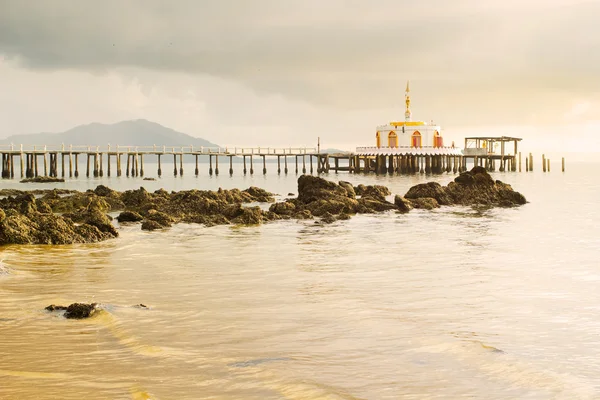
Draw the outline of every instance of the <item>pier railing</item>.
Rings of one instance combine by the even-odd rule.
[[[57,145],[11,144],[2,144],[0,147],[0,152],[7,153],[45,153],[49,152],[66,153],[126,153],[149,154],[178,154],[207,155],[231,155],[235,156],[250,155],[314,155],[318,154],[317,148],[303,147],[220,147],[188,146],[177,146],[155,145],[151,146],[119,145],[94,146],[86,145],[67,145],[63,144]]]
[[[391,147],[383,146],[379,147],[373,146],[367,147],[356,147],[356,154],[383,155],[405,154],[420,155],[462,155],[462,149],[454,147],[449,147],[447,146],[443,147],[425,146],[419,147],[405,146]]]

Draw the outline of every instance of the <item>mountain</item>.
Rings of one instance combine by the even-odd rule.
[[[320,152],[320,153],[325,154],[347,154],[352,153],[349,151],[341,150],[333,148],[329,148],[325,149],[321,149]]]
[[[75,145],[106,146],[110,143],[112,147],[116,145],[125,146],[150,146],[154,145],[161,146],[190,146],[219,147],[218,145],[201,138],[197,138],[174,130],[144,119],[140,119],[108,124],[94,123],[78,126],[62,133],[44,133],[15,135],[0,139],[0,143],[28,144],[37,145]]]

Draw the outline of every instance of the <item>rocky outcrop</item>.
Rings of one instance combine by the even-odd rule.
[[[251,187],[243,191],[239,189],[210,191],[192,190],[169,193],[162,189],[150,192],[142,188],[120,192],[101,185],[85,192],[65,193],[53,190],[41,192],[42,197],[36,199],[32,192],[17,191],[18,195],[0,198],[0,244],[60,244],[96,242],[119,236],[107,212],[122,211],[116,219],[120,222],[142,222],[141,228],[145,230],[165,229],[179,222],[203,224],[209,226],[226,224],[253,225],[283,219],[303,220],[317,218],[319,223],[329,223],[350,218],[353,214],[382,212],[394,210],[405,214],[413,208],[430,210],[442,206],[458,205],[473,206],[513,206],[526,203],[525,198],[506,184],[492,179],[483,168],[477,167],[460,175],[446,186],[433,182],[416,185],[409,189],[405,196],[395,196],[393,203],[387,200],[391,194],[388,188],[378,185],[359,185],[355,187],[344,181],[337,183],[309,175],[301,175],[298,180],[298,196],[278,203],[274,203],[274,195],[262,189]],[[249,207],[243,204],[273,202],[268,211],[255,206]]]
[[[369,186],[361,185],[354,187],[348,182],[341,181],[337,184],[318,177],[303,175],[298,180],[298,199],[289,199],[282,203],[275,203],[269,210],[285,218],[305,219],[313,216],[320,217],[323,222],[332,222],[339,219],[346,219],[350,216],[357,213],[370,213],[391,210],[397,208],[394,204],[387,201],[384,197],[391,194],[388,189],[382,186]],[[357,195],[361,196],[357,199]]]
[[[40,199],[36,200],[32,193],[15,197],[11,197],[0,200],[0,207],[3,211],[0,223],[0,244],[64,244],[96,242],[119,236],[107,215],[100,210],[97,202],[91,202],[89,207],[80,210],[71,217],[67,216],[55,215],[44,201]]]
[[[417,209],[417,203],[427,203],[428,207],[433,206],[432,202],[428,200],[424,202],[422,199],[434,199],[440,205],[486,206],[493,207],[508,207],[522,205],[527,202],[524,196],[518,192],[514,191],[511,186],[500,181],[494,181],[483,167],[474,167],[472,170],[462,173],[446,186],[442,186],[433,182],[418,185],[411,187],[404,197],[410,200]],[[422,208],[428,208],[424,206]]]

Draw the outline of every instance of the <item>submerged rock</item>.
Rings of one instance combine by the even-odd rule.
[[[45,310],[53,312],[54,311],[65,311],[64,317],[68,319],[82,319],[90,317],[94,314],[97,309],[97,303],[85,304],[87,303],[73,303],[67,307],[53,304],[46,307],[45,306]]]
[[[64,182],[66,181],[62,178],[53,177],[45,176],[39,176],[37,177],[21,179],[20,183],[53,183]]]

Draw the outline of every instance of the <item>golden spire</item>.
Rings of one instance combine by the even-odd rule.
[[[406,106],[405,115],[405,119],[406,121],[410,121],[411,119],[410,102],[410,98],[409,93],[410,92],[409,81],[407,81],[407,84],[405,94],[405,100]]]

